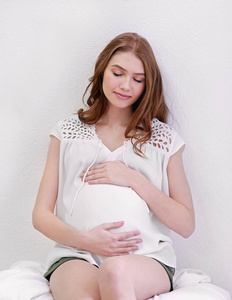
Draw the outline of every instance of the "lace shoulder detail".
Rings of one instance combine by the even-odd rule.
[[[161,122],[157,119],[153,118],[151,122],[152,130],[152,134],[150,139],[147,143],[157,148],[165,151],[166,152],[170,152],[173,140],[172,135],[173,137],[173,131],[172,127],[166,124]]]
[[[90,140],[94,139],[94,133],[92,129],[91,130],[91,125],[85,124],[84,123],[80,121],[78,117],[69,117],[65,119],[64,118],[63,123],[61,128],[62,132],[62,137],[65,139],[73,140],[78,139],[86,140]]]

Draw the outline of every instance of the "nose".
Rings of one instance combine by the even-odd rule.
[[[125,91],[129,91],[130,89],[130,78],[126,76],[124,77],[123,77],[121,82],[120,84],[120,88]]]

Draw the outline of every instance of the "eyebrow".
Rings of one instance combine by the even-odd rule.
[[[115,64],[110,67],[115,67],[120,69],[124,71],[128,71],[119,65],[117,64]],[[145,76],[145,73],[132,73],[136,75],[140,75]]]

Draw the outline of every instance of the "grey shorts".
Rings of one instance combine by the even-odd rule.
[[[88,261],[82,258],[74,257],[64,257],[62,258],[53,264],[52,264],[44,275],[45,278],[49,281],[52,274],[59,266],[68,261],[73,260],[82,260],[88,262]],[[173,277],[175,273],[175,268],[173,268],[164,264],[158,260],[155,259],[155,260],[161,264],[167,273],[169,277],[171,285],[171,287],[170,291],[174,290],[173,289]],[[97,264],[96,266],[95,264],[94,266],[98,268]],[[151,258],[153,259],[155,258]]]

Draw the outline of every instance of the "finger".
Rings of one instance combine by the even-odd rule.
[[[100,165],[96,165],[94,166],[89,169],[87,174],[91,173],[91,171],[93,171],[100,170],[104,168],[104,166]],[[85,171],[84,169],[81,176],[82,176],[87,172],[86,168]]]
[[[105,179],[104,173],[97,173],[89,174],[89,173],[84,177],[82,174],[81,179],[85,178],[85,182],[89,182],[89,184],[91,180],[91,183],[108,183],[106,177]]]
[[[118,236],[118,240],[122,240],[121,241],[132,237],[140,235],[140,232],[138,231],[132,231],[128,232],[118,233],[113,233],[113,234]],[[113,228],[119,228],[124,225],[124,221],[117,221],[119,222],[105,223],[101,225],[105,230],[115,229]]]
[[[117,252],[128,252],[135,251],[139,249],[139,244],[141,244],[143,242],[142,239],[132,239],[134,240],[119,241],[115,241],[115,242],[111,244],[111,249],[112,253]]]
[[[117,221],[119,222],[105,223],[101,225],[100,225],[103,229],[108,230],[116,228],[119,228],[124,225],[124,221]]]
[[[88,177],[92,176],[94,179],[94,176],[99,177],[103,177],[104,175],[104,171],[101,169],[97,170],[93,170],[88,172],[86,176],[87,177]]]
[[[101,169],[105,167],[106,162],[102,162],[97,165],[92,166],[89,170],[91,171],[92,170],[96,170]]]
[[[133,252],[139,249],[139,246],[138,245],[134,245],[134,246],[123,248],[125,247],[116,248],[115,247],[113,251],[111,251],[111,254],[109,255],[121,254]]]
[[[104,169],[100,169],[96,170],[88,171],[87,175],[86,173],[84,173],[80,176],[83,177],[85,176],[85,178],[97,179],[100,178],[105,177],[105,174]]]
[[[124,248],[118,248],[117,251],[119,253],[129,253],[133,251],[135,251],[139,249],[140,248],[136,245],[137,246],[133,246]]]
[[[143,242],[143,241],[140,237],[139,239],[135,239],[125,240],[119,241],[119,243],[120,247],[124,247],[124,248],[136,246],[134,245],[139,244]]]
[[[104,172],[100,169],[96,170],[90,170],[86,173],[86,171],[84,170],[81,175],[82,178],[85,174],[86,174],[86,177],[94,174],[102,173]]]
[[[140,235],[140,232],[138,231],[133,231],[129,232],[119,233],[114,233],[118,235],[118,240],[125,240],[132,237]]]
[[[89,184],[109,184],[108,180],[106,178],[102,178],[96,179],[87,178],[86,180],[85,178],[85,182],[87,182]]]

